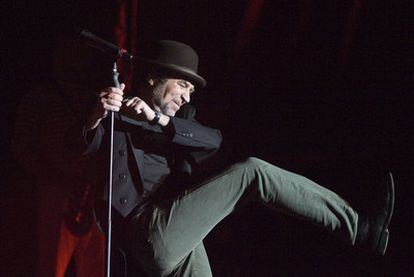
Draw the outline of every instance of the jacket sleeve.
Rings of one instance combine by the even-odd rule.
[[[217,129],[212,128],[204,126],[195,120],[196,111],[194,106],[187,104],[180,110],[176,117],[171,117],[171,120],[169,126],[167,126],[167,134],[169,129],[172,140],[173,143],[181,145],[195,147],[199,147],[203,148],[207,150],[213,149],[217,149],[221,146],[222,138],[221,132]]]
[[[96,152],[98,152],[102,144],[105,133],[105,129],[101,122],[96,128],[92,130],[88,130],[83,118],[82,121],[76,122],[71,126],[70,126],[66,135],[66,144],[69,149],[81,155],[87,155]]]
[[[198,163],[215,153],[220,147],[222,140],[222,136],[219,130],[202,125],[194,119],[195,111],[192,106],[187,105],[179,115],[172,117],[167,127],[153,126],[147,122],[137,121],[126,116],[121,116],[121,120],[116,120],[115,124],[119,124],[118,127],[131,135],[133,142],[139,143],[133,143],[133,147],[141,148],[141,143],[152,144],[158,144],[170,149],[168,151],[178,151],[191,160]],[[103,125],[107,119],[100,123],[96,129],[88,131],[84,128],[82,131],[82,138],[83,154],[87,154],[95,152],[100,149],[105,133],[105,129]]]
[[[183,106],[179,114],[171,118],[169,123],[166,127],[154,126],[151,125],[146,122],[135,122],[125,117],[124,123],[129,123],[133,125],[140,125],[130,129],[132,137],[139,137],[148,144],[158,144],[168,151],[174,151],[175,154],[179,153],[191,162],[195,162],[198,163],[215,153],[220,147],[222,140],[222,135],[219,130],[205,126],[198,122],[194,119],[195,113],[194,107],[187,104],[188,105]]]
[[[82,134],[82,140],[81,144],[82,146],[82,154],[85,155],[99,151],[100,148],[102,144],[104,135],[105,135],[105,128],[101,125],[103,124],[99,124],[94,130],[87,130],[83,125],[81,130]]]
[[[187,153],[194,162],[198,163],[212,155],[219,149],[222,141],[222,135],[219,130],[204,126],[195,120],[193,119],[185,119],[174,117],[172,117],[166,131],[171,138],[171,143],[174,144],[176,149],[181,152]]]
[[[166,128],[170,129],[172,140],[171,138],[172,143],[183,146],[190,147],[198,149],[211,150],[216,150],[220,147],[222,140],[222,135],[219,130],[204,126],[195,120],[193,119],[185,119],[173,117],[168,127]]]

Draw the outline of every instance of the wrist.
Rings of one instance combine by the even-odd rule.
[[[169,123],[171,118],[169,118],[171,117],[163,114],[161,114],[161,116],[159,120],[158,124],[163,127],[167,126]]]
[[[162,115],[160,112],[156,111],[154,111],[154,115],[153,119],[149,121],[150,126],[151,125],[155,125],[158,124]]]

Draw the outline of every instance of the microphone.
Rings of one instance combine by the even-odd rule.
[[[119,48],[118,46],[102,39],[90,32],[86,30],[83,30],[79,35],[80,39],[88,45],[101,51],[110,56],[110,57],[115,59],[120,58],[125,58],[129,60],[130,60],[134,57],[133,56],[127,52],[127,50]]]

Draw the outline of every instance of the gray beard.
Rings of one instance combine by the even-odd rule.
[[[163,83],[159,83],[153,90],[153,98],[154,108],[158,108],[160,111],[162,113],[169,116],[174,116],[175,114],[175,112],[171,110],[168,106],[168,103],[163,103],[163,99],[165,91],[165,84]]]
[[[161,111],[164,115],[173,116],[175,115],[175,111],[173,111],[166,105],[162,105],[164,106],[160,106],[160,109]]]

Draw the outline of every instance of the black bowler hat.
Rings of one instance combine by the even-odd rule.
[[[168,40],[159,40],[149,52],[147,57],[137,57],[135,62],[150,66],[155,70],[159,70],[169,77],[181,78],[190,82],[197,87],[203,87],[207,84],[204,78],[197,74],[198,68],[198,56],[194,49],[187,45],[176,41]]]

